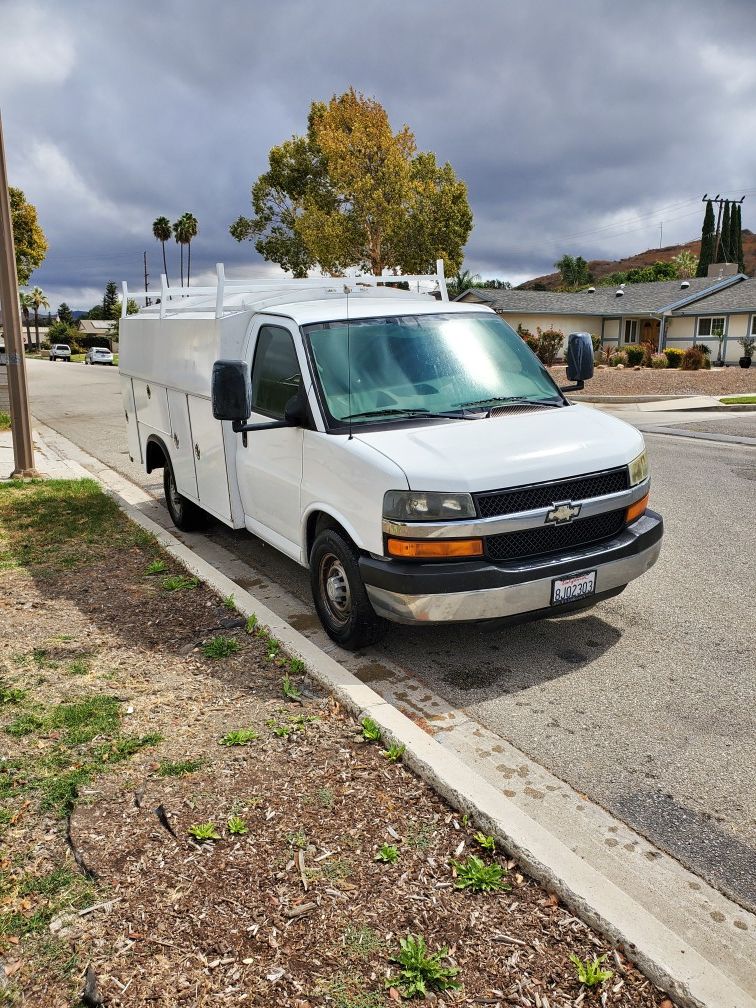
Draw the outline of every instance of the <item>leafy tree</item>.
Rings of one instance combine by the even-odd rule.
[[[480,285],[480,275],[472,273],[468,270],[460,268],[456,272],[447,282],[447,288],[450,299],[456,298],[467,290]]]
[[[27,338],[27,347],[31,347],[30,316],[32,307],[32,301],[31,294],[27,292],[19,291],[19,301],[23,319],[26,328]]]
[[[110,337],[118,340],[122,306],[122,299],[118,299],[116,305],[115,314],[113,319],[113,323],[110,329]],[[127,315],[138,314],[139,307],[135,300],[129,298],[127,301]]]
[[[616,285],[623,283],[642,283],[672,280],[678,278],[677,265],[672,261],[658,261],[654,264],[644,267],[640,267],[625,271],[619,271],[604,276],[598,282],[600,286]]]
[[[696,275],[698,261],[693,253],[684,249],[678,255],[673,257],[670,261],[674,266],[676,271],[676,278],[683,279],[687,279]]]
[[[479,285],[481,288],[496,289],[504,289],[508,290],[512,288],[511,282],[497,279],[482,280]]]
[[[563,289],[575,289],[590,283],[592,276],[589,270],[587,261],[581,256],[574,257],[565,253],[554,265],[560,274]]]
[[[19,283],[22,287],[28,284],[31,274],[44,260],[48,247],[45,236],[38,222],[36,208],[26,200],[23,190],[9,186],[9,192],[17,274]]]
[[[730,205],[729,201],[725,201],[723,210],[717,262],[731,262],[731,257],[730,213]]]
[[[31,301],[31,305],[34,315],[36,349],[40,350],[39,321],[39,312],[40,308],[50,309],[50,304],[43,290],[36,285],[32,290],[30,295]]]
[[[58,307],[57,314],[58,320],[70,326],[75,324],[74,316],[69,306],[64,302]]]
[[[76,344],[76,339],[78,335],[78,331],[75,325],[66,322],[60,318],[51,324],[48,333],[48,339],[51,345],[55,343],[64,343],[70,345],[73,349]]]
[[[165,243],[171,239],[172,235],[172,231],[171,224],[168,218],[164,216],[160,216],[153,221],[152,229],[154,238],[161,242],[164,267],[164,272],[169,282],[166,258]]]
[[[312,102],[306,137],[294,136],[269,152],[269,169],[251,187],[253,218],[239,217],[229,228],[236,241],[252,240],[259,254],[302,277],[315,266],[330,274],[342,273],[346,267],[357,265],[379,274],[386,269],[413,273],[431,271],[437,258],[443,258],[448,272],[459,268],[472,224],[466,189],[449,164],[438,165],[434,153],[417,151],[413,134],[406,125],[394,134],[384,108],[378,102],[350,89],[326,103]]]
[[[700,253],[696,273],[696,277],[706,277],[708,273],[708,267],[714,260],[716,235],[715,237],[715,219],[712,202],[711,200],[707,200],[703,225],[702,230]]]
[[[116,320],[120,312],[117,285],[112,281],[107,283],[102,303],[103,318]]]
[[[101,303],[92,307],[87,313],[86,318],[92,320],[102,320],[107,319]]]

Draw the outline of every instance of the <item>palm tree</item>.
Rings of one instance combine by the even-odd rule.
[[[189,233],[190,229],[187,219],[187,214],[183,214],[173,225],[173,233],[176,241],[180,246],[180,262],[181,286],[184,287],[184,275],[183,264],[184,260],[183,247],[191,242],[191,237]]]
[[[31,295],[27,292],[19,291],[19,300],[23,318],[27,334],[27,347],[31,349],[30,316],[30,311],[33,306]]]
[[[164,216],[159,216],[153,223],[152,229],[154,238],[161,242],[164,267],[164,271],[167,278],[168,274],[166,259],[165,242],[170,240],[172,233],[171,223],[168,218]],[[168,279],[168,286],[170,286]]]
[[[475,286],[480,279],[479,274],[474,274],[465,269],[458,269],[454,275],[449,280],[448,285],[451,289],[448,294],[452,297],[457,297],[465,291]]]
[[[50,306],[49,302],[45,294],[41,288],[36,286],[32,289],[30,297],[34,316],[36,347],[37,351],[40,351],[39,321],[39,312],[40,308],[45,308],[49,310]]]
[[[185,222],[187,239],[188,251],[187,280],[187,287],[190,283],[191,257],[191,240],[196,237],[198,233],[198,220],[189,212],[185,212],[182,218]]]

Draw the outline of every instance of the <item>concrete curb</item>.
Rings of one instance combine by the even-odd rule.
[[[180,563],[224,597],[233,594],[238,610],[245,616],[255,615],[289,651],[307,663],[309,673],[356,717],[370,716],[378,723],[386,740],[406,746],[404,759],[415,772],[454,807],[471,815],[482,828],[492,833],[532,877],[557,894],[572,911],[622,949],[652,980],[685,1008],[756,1008],[756,999],[738,987],[663,924],[489,784],[475,776],[468,766],[308,639],[288,625],[252,595],[202,559],[154,521],[123,501],[118,501],[128,516],[154,537]]]
[[[568,397],[576,402],[588,404],[613,404],[631,407],[635,405],[646,405],[652,403],[663,403],[691,398],[687,395],[649,396],[604,396],[582,397],[575,395]],[[756,405],[742,404],[725,404],[721,403],[716,404],[686,407],[682,406],[678,408],[676,412],[705,412],[709,411],[724,412],[756,412]]]
[[[637,429],[644,433],[657,434],[715,442],[739,445],[756,446],[756,438],[751,438],[733,435],[727,435],[678,429],[674,426],[664,426],[652,424],[639,424]]]

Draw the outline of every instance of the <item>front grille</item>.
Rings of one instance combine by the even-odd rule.
[[[481,517],[488,518],[545,507],[552,507],[556,502],[568,500],[576,501],[618,492],[628,489],[628,471],[626,466],[610,470],[563,480],[537,484],[476,495],[476,500]]]
[[[618,533],[624,525],[625,517],[625,508],[607,512],[561,525],[545,525],[541,527],[487,537],[484,541],[487,556],[493,560],[505,560],[536,556],[560,551],[610,538]]]

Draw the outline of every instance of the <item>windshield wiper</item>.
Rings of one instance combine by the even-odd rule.
[[[361,418],[394,417],[398,419],[422,417],[427,418],[437,418],[461,420],[473,419],[475,418],[457,413],[435,412],[420,408],[396,408],[388,407],[382,409],[353,413],[340,419],[347,420]]]
[[[523,404],[555,408],[563,406],[562,401],[554,400],[540,400],[517,396],[499,397],[495,396],[475,401],[466,402],[459,404],[459,408],[470,407],[487,407],[491,409],[500,404]]]

